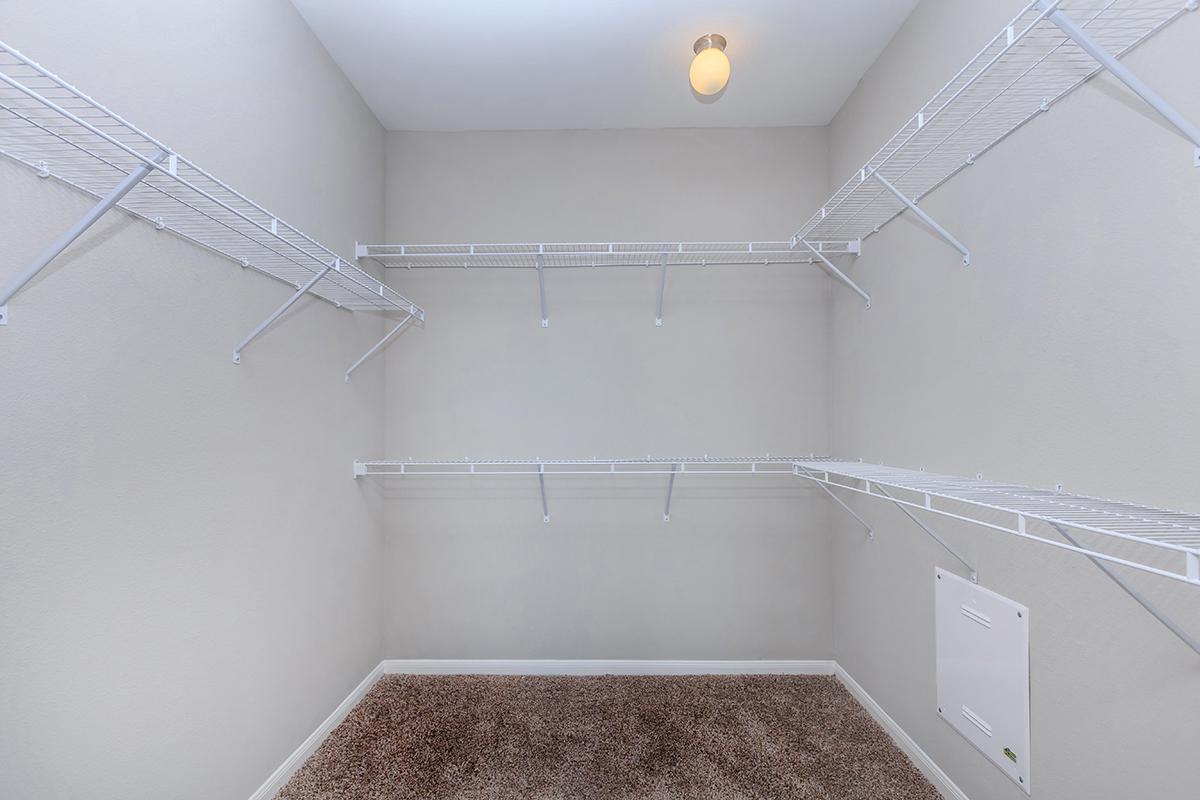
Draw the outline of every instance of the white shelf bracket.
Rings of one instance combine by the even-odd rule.
[[[964,267],[970,264],[970,253],[968,248],[928,214],[918,206],[916,202],[905,195],[876,170],[870,174],[945,241],[962,254]]]
[[[1088,556],[1090,561],[1121,588],[1134,600],[1166,627],[1195,652],[1200,656],[1200,642],[1177,624],[1126,581],[1110,567],[1101,560]],[[1050,525],[1068,542],[1075,547],[1080,548],[1078,541],[1062,526],[1051,521]]]
[[[872,527],[866,521],[835,494],[832,491],[825,483],[813,476],[810,472],[799,465],[793,465],[793,474],[810,479],[832,500],[863,526],[867,533],[869,539],[874,539],[874,533]]]
[[[664,252],[661,256],[660,278],[657,297],[656,326],[661,328],[663,324],[663,306],[664,302],[665,286],[667,274],[668,255]]]
[[[1169,122],[1194,145],[1193,166],[1200,167],[1200,128],[1187,119],[1172,105],[1134,74],[1061,10],[1057,8],[1058,3],[1051,0],[1037,0],[1037,5],[1047,13],[1046,18],[1057,26],[1069,38]],[[1185,7],[1189,10],[1195,10],[1197,3],[1189,2]]]
[[[321,269],[290,297],[275,311],[235,346],[233,354],[233,363],[240,364],[242,351],[290,308],[294,304],[312,289],[336,264],[336,260]]]
[[[802,239],[799,241],[816,256],[822,267],[827,273],[859,295],[865,302],[868,309],[871,305],[871,300],[869,294],[840,270],[816,247],[806,240]]]
[[[959,561],[969,572],[969,578],[972,583],[978,583],[977,569],[961,555],[940,536],[912,513],[907,506],[896,501],[882,486],[875,484],[873,489],[887,499],[892,500],[894,505],[898,508],[929,536]]]
[[[670,517],[671,503],[674,484],[679,465],[671,464],[671,472],[668,479],[668,484],[665,504],[663,518],[663,522],[670,522]]]
[[[536,257],[536,265],[538,281],[541,318],[541,327],[546,328],[549,326],[548,312],[546,300],[544,274],[544,256],[539,253]]]
[[[380,340],[352,365],[345,373],[345,381],[349,383],[353,372],[383,347],[412,321],[415,315],[411,312],[394,327]]]
[[[147,161],[142,162],[78,221],[53,242],[20,272],[8,281],[0,290],[0,325],[6,325],[8,321],[7,303],[15,295],[44,268],[134,188],[144,180],[168,154],[160,150]]]
[[[538,464],[538,476],[543,512],[543,523],[550,523],[550,518],[545,489],[545,484],[544,480],[545,468],[545,464]]]

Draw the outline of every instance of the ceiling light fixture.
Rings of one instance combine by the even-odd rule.
[[[707,34],[697,39],[693,46],[695,56],[690,66],[689,75],[691,85],[697,93],[707,96],[716,94],[726,87],[730,73],[730,62],[724,51],[727,43],[725,37],[719,34]]]

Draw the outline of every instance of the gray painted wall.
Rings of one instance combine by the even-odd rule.
[[[247,350],[241,367],[230,363],[231,346],[288,296],[288,288],[116,213],[101,222],[10,304],[12,324],[0,330],[0,416],[4,421],[0,488],[0,795],[15,798],[246,798],[380,660],[380,509],[348,475],[351,459],[378,447],[383,377],[367,370],[348,387],[341,372],[381,334],[381,323],[309,301]],[[0,4],[0,36],[341,253],[351,253],[355,237],[381,235],[383,132],[286,0],[185,3],[44,1]],[[0,162],[0,275],[11,275],[90,205],[78,192]]]
[[[828,446],[827,319],[829,283],[815,267],[679,268],[668,277],[664,328],[654,327],[655,269],[559,270],[546,274],[551,327],[539,328],[536,275],[530,271],[391,271],[392,281],[426,304],[428,325],[408,332],[388,351],[385,453],[395,457],[613,457],[824,451]],[[385,652],[392,657],[707,658],[825,658],[831,653],[828,508],[788,481],[767,482],[697,477],[677,480],[671,523],[660,521],[667,479],[548,479],[551,524],[542,523],[536,480],[417,479],[381,481],[388,502]],[[780,237],[827,189],[825,131],[794,129],[389,134],[387,233],[392,242],[654,240]]]
[[[972,248],[972,266],[910,219],[901,218],[867,241],[852,274],[873,292],[870,312],[846,291],[838,294],[833,317],[833,445],[840,454],[890,464],[989,477],[1186,509],[1196,509],[1199,384],[1192,369],[1200,323],[1196,313],[1199,175],[1190,165],[1192,148],[1113,81],[1104,77],[1056,106],[922,202],[924,207]],[[1032,759],[1034,798],[1190,798],[1195,795],[1194,755],[1200,747],[1200,660],[1082,557],[933,518],[931,522],[976,561],[982,584],[1031,607]],[[840,517],[834,551],[836,657],[974,800],[1025,796],[935,715],[931,567],[956,565],[898,512],[863,497],[853,504],[878,526],[874,543]],[[839,184],[1016,12],[1017,3],[928,0],[919,6],[830,127],[832,179]],[[1128,57],[1133,68],[1196,119],[1199,17],[1191,14]],[[1200,600],[1190,587],[1138,574],[1134,583],[1200,635]]]

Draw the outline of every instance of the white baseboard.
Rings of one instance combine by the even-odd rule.
[[[548,660],[507,660],[475,659],[459,660],[413,659],[409,660],[386,660],[381,664],[384,674],[571,675],[672,675],[705,674],[768,674],[833,675],[835,666],[832,660]]]
[[[316,750],[327,735],[341,722],[383,674],[614,675],[761,674],[835,675],[855,698],[889,734],[899,747],[947,800],[970,800],[967,796],[876,701],[834,660],[732,660],[498,660],[388,659],[376,666],[351,693],[251,796],[248,800],[271,800],[295,772]]]
[[[947,800],[970,800],[967,796],[900,725],[891,717],[841,665],[835,663],[835,675],[855,698],[888,733],[897,745]]]
[[[337,707],[251,796],[248,800],[272,800],[292,776],[317,749],[329,733],[340,724],[381,676],[383,672],[382,663],[375,666],[353,691]]]

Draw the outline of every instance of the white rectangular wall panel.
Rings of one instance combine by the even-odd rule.
[[[938,567],[935,571],[936,673],[938,714],[1029,794],[1030,790],[1030,714],[1029,703],[1028,608]]]

